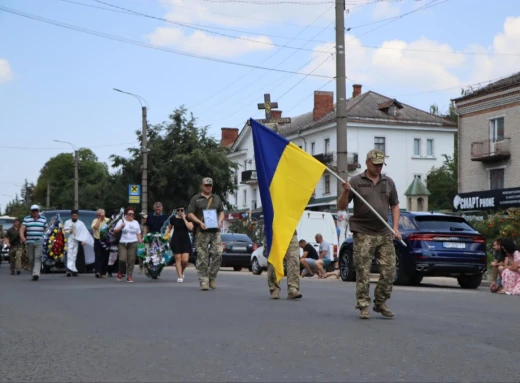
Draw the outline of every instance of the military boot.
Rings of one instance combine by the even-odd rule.
[[[361,309],[360,310],[360,319],[369,319],[370,317],[369,309],[367,308],[363,308]]]
[[[275,289],[277,290],[272,290],[271,293],[270,291],[271,299],[278,299],[280,298],[280,294],[279,290]]]
[[[302,298],[302,294],[298,291],[290,291],[288,294],[287,299],[298,299]]]
[[[379,305],[374,305],[373,310],[375,312],[382,314],[382,316],[387,317],[385,318],[390,318],[394,317],[394,315],[392,311],[385,305],[387,304],[383,304]]]
[[[209,287],[212,289],[216,289],[216,284],[215,280],[211,279],[213,280],[209,280]]]
[[[208,289],[208,283],[206,282],[200,282],[200,286],[202,291],[207,291]]]

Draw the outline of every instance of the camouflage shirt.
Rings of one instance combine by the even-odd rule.
[[[219,196],[215,194],[211,194],[211,196],[207,197],[204,196],[200,193],[199,193],[192,197],[187,210],[187,214],[191,213],[195,215],[200,221],[204,222],[203,210],[210,210],[214,209],[217,213],[217,218],[219,214],[224,211],[223,202]],[[207,232],[217,232],[221,230],[219,228],[203,230],[197,227],[196,231]],[[212,199],[208,207],[208,204],[210,198]]]

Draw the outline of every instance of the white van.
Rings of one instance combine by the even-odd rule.
[[[331,255],[336,258],[338,254],[338,238],[332,213],[305,210],[296,228],[298,240],[304,239],[315,247],[318,252],[319,248],[319,244],[315,241],[315,234],[321,234],[325,242],[329,243],[331,246]],[[255,274],[260,275],[263,270],[267,270],[267,260],[263,255],[263,246],[261,246],[252,253],[251,258],[251,271]],[[300,248],[300,256],[303,256],[303,250]]]

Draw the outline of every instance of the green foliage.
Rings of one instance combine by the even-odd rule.
[[[494,240],[499,237],[512,239],[517,245],[520,245],[520,209],[516,208],[511,208],[506,210],[497,212],[480,221],[472,221],[471,224],[477,230],[486,238],[488,247],[490,249]]]
[[[41,170],[34,192],[34,200],[42,206],[46,206],[47,196],[47,186],[50,185],[50,207],[57,209],[70,209],[74,204],[74,157],[72,153],[61,153],[47,161]],[[109,174],[107,164],[99,162],[97,156],[89,149],[79,149],[78,154],[78,173],[79,183],[78,192],[80,209],[94,210],[104,205],[104,198],[105,191],[108,187]]]
[[[221,146],[218,141],[208,136],[206,127],[198,127],[193,115],[188,116],[185,108],[180,108],[173,111],[168,121],[148,127],[148,207],[157,201],[161,201],[166,211],[171,211],[179,202],[188,203],[193,195],[200,191],[200,184],[203,177],[211,177],[214,182],[214,192],[222,198],[227,207],[231,206],[225,199],[228,193],[232,192],[236,189],[232,182],[232,171],[236,166],[227,157],[227,149]],[[123,202],[122,197],[126,200],[128,184],[141,184],[141,161],[140,148],[129,148],[130,157],[111,156],[113,166],[119,170],[114,176],[114,199]],[[141,132],[137,131],[137,137],[141,142]]]
[[[248,218],[245,218],[240,220],[233,220],[227,230],[227,232],[245,234],[251,238],[254,243],[258,244],[262,242],[263,238],[263,232],[264,222],[262,221],[252,220]]]
[[[453,199],[458,191],[458,181],[456,155],[456,152],[454,157],[443,155],[445,159],[442,166],[438,168],[433,167],[427,175],[426,181],[428,189],[431,194],[429,197],[429,206],[431,209],[438,210],[451,209]]]

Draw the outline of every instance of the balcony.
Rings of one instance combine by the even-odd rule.
[[[322,154],[317,154],[313,156],[316,159],[326,165],[331,163],[333,161],[334,157],[332,153],[320,153]]]
[[[496,142],[493,140],[487,140],[472,142],[471,145],[471,161],[490,162],[496,162],[503,161],[509,159],[511,155],[510,150],[510,138],[504,138],[503,140]]]
[[[257,174],[256,170],[245,170],[247,171],[242,171],[241,176],[241,183],[244,184],[256,184],[258,183]]]

